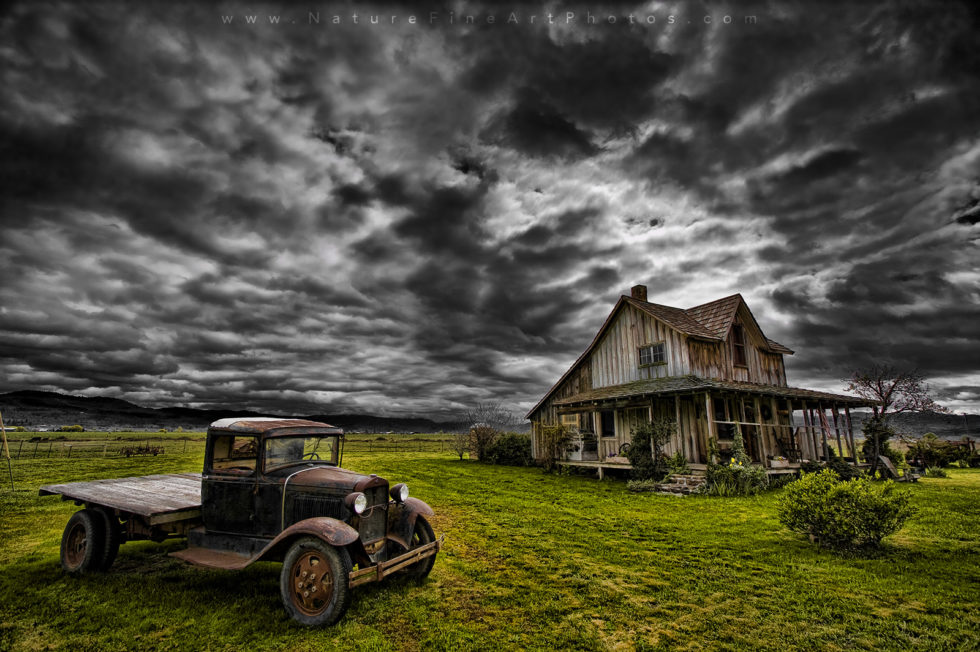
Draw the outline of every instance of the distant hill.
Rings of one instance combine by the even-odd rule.
[[[933,412],[924,412],[920,413],[902,413],[888,416],[889,424],[898,434],[910,438],[918,438],[927,432],[931,432],[944,439],[962,439],[965,435],[975,439],[980,439],[980,415],[949,414]],[[863,423],[870,418],[870,413],[852,412],[852,423],[855,435],[860,436]]]
[[[117,398],[73,396],[52,392],[26,390],[0,394],[0,409],[7,427],[23,426],[30,430],[54,430],[63,425],[81,424],[87,430],[152,430],[181,428],[198,431],[205,430],[210,423],[218,419],[230,417],[278,416],[289,417],[298,416],[335,425],[351,432],[427,432],[454,431],[466,426],[460,422],[446,422],[417,417],[386,417],[358,414],[284,415],[252,412],[234,408],[197,409],[181,407],[147,408]]]

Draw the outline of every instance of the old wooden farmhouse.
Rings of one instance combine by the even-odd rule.
[[[543,456],[542,426],[563,423],[573,431],[573,443],[563,463],[598,467],[601,476],[603,468],[623,468],[628,462],[620,453],[631,438],[631,429],[640,422],[664,415],[676,421],[676,433],[664,451],[670,456],[681,450],[693,470],[703,469],[712,450],[717,450],[722,460],[731,447],[736,426],[740,429],[751,460],[777,473],[797,468],[802,460],[828,459],[830,449],[845,458],[854,448],[849,408],[870,405],[860,398],[787,386],[783,357],[794,352],[767,337],[739,293],[686,310],[648,302],[646,286],[639,285],[620,298],[586,350],[525,417],[532,421],[532,440],[536,457]]]

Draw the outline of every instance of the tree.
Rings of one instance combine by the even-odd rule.
[[[513,426],[516,422],[514,414],[504,409],[499,402],[478,403],[475,407],[465,413],[465,418],[469,426],[469,448],[470,454],[483,461],[487,450],[497,438],[501,431]]]
[[[865,430],[873,437],[871,468],[869,473],[873,476],[877,470],[881,446],[879,434],[886,426],[887,418],[892,415],[905,412],[922,412],[926,411],[949,412],[946,408],[936,403],[929,395],[929,387],[923,375],[916,370],[902,371],[890,365],[882,364],[874,364],[870,368],[855,371],[852,376],[844,381],[848,383],[846,389],[872,402],[873,424]]]
[[[470,450],[470,437],[469,432],[462,432],[454,433],[451,446],[453,451],[458,454],[459,460],[463,460],[463,455]]]

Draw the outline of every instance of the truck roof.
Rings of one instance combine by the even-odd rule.
[[[210,424],[209,431],[214,431],[273,436],[309,434],[316,434],[329,435],[336,434],[343,435],[343,429],[325,423],[302,419],[270,417],[245,417],[220,419]]]

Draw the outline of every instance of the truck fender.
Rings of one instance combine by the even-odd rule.
[[[416,520],[419,515],[431,516],[435,513],[426,503],[410,496],[404,503],[390,503],[388,514],[388,530],[387,539],[392,540],[407,550],[413,534]]]
[[[272,560],[282,560],[291,545],[293,540],[301,536],[316,536],[333,547],[344,547],[358,540],[359,536],[357,531],[349,525],[337,519],[329,517],[314,517],[297,522],[291,525],[274,538],[253,561]]]

